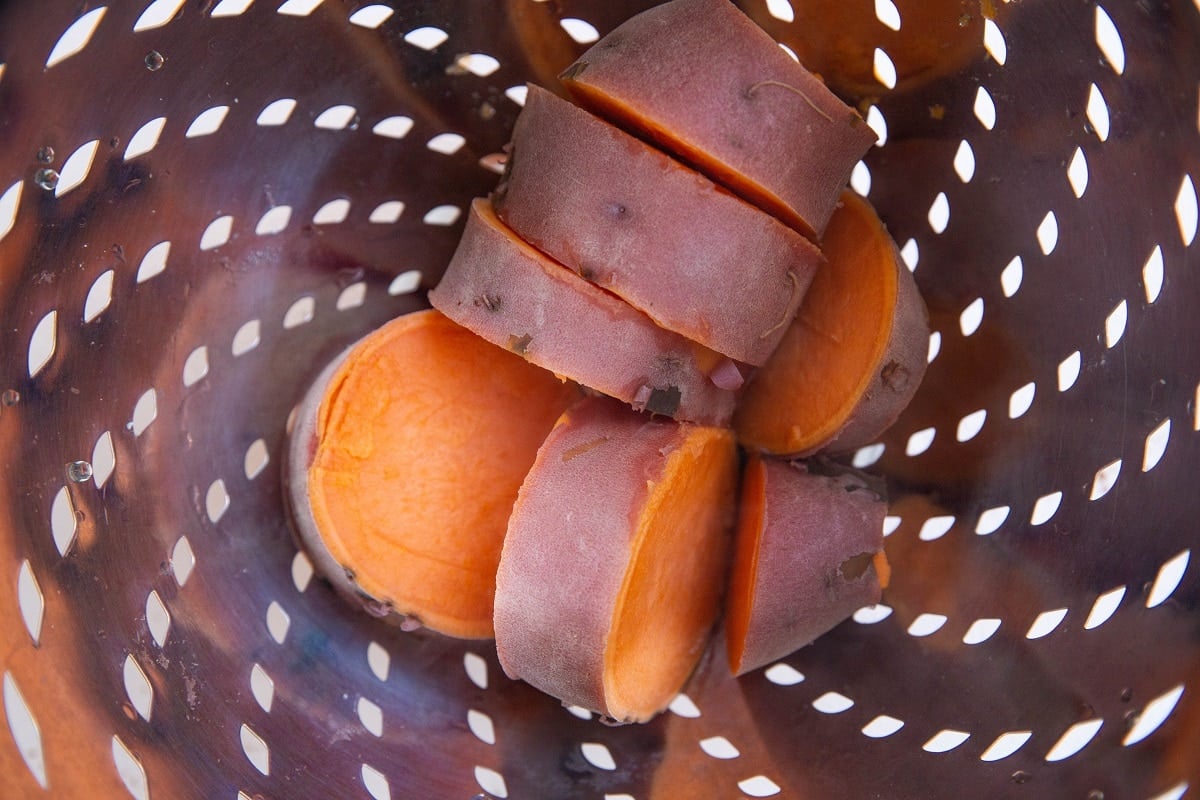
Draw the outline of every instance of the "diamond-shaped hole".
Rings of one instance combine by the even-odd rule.
[[[477,738],[485,743],[490,745],[495,744],[496,740],[494,725],[491,717],[484,713],[474,709],[470,709],[467,715],[468,727]]]
[[[146,606],[146,616],[147,626],[156,645],[160,647],[165,646],[169,634],[171,619],[168,611],[156,590],[152,590],[147,597]]]
[[[107,11],[107,7],[100,7],[88,12],[77,19],[67,28],[56,42],[44,64],[47,69],[82,51],[89,42]]]
[[[50,361],[56,349],[57,337],[57,311],[51,310],[40,319],[31,336],[28,350],[27,365],[30,378],[35,377]]]
[[[1069,727],[1045,756],[1046,762],[1054,762],[1064,760],[1074,755],[1084,748],[1095,736],[1103,725],[1103,719],[1095,719],[1077,723]]]
[[[165,270],[171,245],[170,241],[163,241],[150,248],[141,261],[137,273],[136,282],[140,284],[161,273]]]
[[[1098,596],[1092,607],[1084,624],[1086,630],[1095,629],[1109,620],[1119,607],[1125,596],[1126,592],[1126,586],[1119,586]]]
[[[5,672],[3,678],[3,694],[4,710],[10,732],[21,756],[27,767],[42,788],[47,790],[48,784],[43,745],[38,724],[22,694],[15,680],[9,672]]]
[[[18,573],[17,590],[18,603],[24,624],[35,646],[39,643],[45,607],[44,595],[34,574],[29,560],[25,559],[22,563]]]
[[[61,197],[80,185],[85,180],[91,169],[99,144],[99,140],[93,140],[79,147],[67,158],[60,172],[59,179],[54,190],[56,197]]]
[[[252,666],[250,679],[251,691],[256,701],[263,710],[269,713],[273,704],[274,690],[274,682],[267,672],[257,663]]]
[[[194,118],[185,133],[185,139],[198,138],[214,134],[220,129],[230,109],[228,105],[217,105],[204,110]]]
[[[870,738],[884,738],[893,734],[900,730],[904,725],[903,721],[887,715],[879,715],[874,718],[862,728],[862,733]]]
[[[170,558],[173,574],[178,585],[182,587],[186,584],[196,564],[194,552],[186,536],[181,536],[174,546]]]
[[[118,736],[113,735],[111,745],[111,752],[113,761],[120,779],[130,794],[137,800],[150,800],[148,783],[146,774],[142,764]]]
[[[270,775],[270,755],[268,746],[262,738],[247,725],[243,723],[240,729],[240,741],[243,752],[252,765],[263,775]]]
[[[275,127],[285,125],[298,104],[294,98],[280,98],[270,103],[263,108],[256,119],[256,124],[263,127]]]
[[[599,769],[610,771],[616,769],[616,763],[608,748],[604,744],[593,742],[588,742],[581,745],[581,751],[584,758],[591,764]]]
[[[137,713],[146,721],[150,721],[153,705],[153,690],[149,680],[139,664],[133,659],[132,655],[127,655],[123,667],[123,677],[126,694]]]

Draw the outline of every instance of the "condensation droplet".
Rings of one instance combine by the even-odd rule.
[[[1032,776],[1030,773],[1023,770],[1017,770],[1011,774],[1011,780],[1018,785],[1027,783],[1032,780]]]
[[[18,391],[14,389],[7,389],[0,396],[0,404],[9,407],[17,405],[20,401],[20,395]]]
[[[55,170],[51,168],[41,168],[34,173],[34,183],[41,188],[48,191],[52,191],[57,187],[59,180],[59,173]]]
[[[55,155],[54,148],[48,145],[44,145],[37,150],[35,157],[38,162],[44,164],[49,164],[53,162]]]
[[[147,69],[151,71],[157,71],[162,68],[165,62],[165,58],[161,53],[156,50],[152,50],[144,57],[144,62]]]
[[[83,460],[67,463],[66,468],[67,479],[75,483],[82,483],[91,479],[93,475],[93,468],[90,462]]]

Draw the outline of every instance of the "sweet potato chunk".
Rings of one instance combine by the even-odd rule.
[[[671,702],[697,663],[717,617],[727,564],[737,466],[736,446],[728,430],[674,423],[635,412],[607,398],[590,398],[568,410],[549,435],[518,494],[498,571],[495,611],[496,644],[501,665],[510,677],[521,678],[566,703],[583,706],[622,722],[647,720]]]
[[[565,86],[581,104],[662,146],[807,236],[819,239],[855,163],[866,153],[876,136],[857,113],[835,97],[816,76],[794,61],[760,28],[728,0],[673,0],[629,19],[590,48],[562,76]]]
[[[497,218],[487,200],[475,200],[460,245],[439,285],[429,294],[431,303],[452,319],[490,341],[515,352],[531,362],[638,408],[684,420],[717,425],[729,424],[741,379],[739,370],[729,359],[654,324],[646,315],[556,263],[520,239]]]
[[[887,566],[882,554],[882,527],[887,505],[860,477],[849,470],[827,476],[811,472],[802,464],[752,457],[744,472],[738,528],[726,615],[726,642],[732,672],[737,676],[765,665],[813,641],[865,605],[877,603],[887,579]]]
[[[896,246],[869,203],[847,190],[822,243],[828,263],[818,272],[797,316],[774,355],[752,378],[735,414],[735,428],[744,447],[778,455],[807,455],[823,449],[846,451],[870,442],[892,424],[911,399],[926,371],[929,333],[927,313],[912,276],[900,259]]]
[[[375,614],[400,617],[455,637],[491,638],[495,576],[508,518],[519,488],[540,445],[562,411],[579,397],[578,388],[465,330],[434,309],[402,316],[367,336],[326,369],[301,403],[289,445],[288,490],[297,531],[319,570],[335,587]]]
[[[792,319],[820,261],[820,252],[805,238],[762,211],[723,190],[701,174],[544,89],[532,85],[514,130],[505,176],[492,198],[498,216],[523,239],[590,281],[645,312],[657,324],[741,362],[760,365],[771,355]]]

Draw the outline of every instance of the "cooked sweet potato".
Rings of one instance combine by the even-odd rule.
[[[683,420],[716,425],[729,424],[742,375],[730,359],[655,325],[646,315],[563,267],[520,239],[497,218],[487,200],[475,200],[461,242],[442,280],[430,294],[430,303],[463,326],[538,365],[639,408]]]
[[[565,413],[546,440],[519,493],[509,525],[497,578],[495,625],[498,656],[507,675],[523,679],[564,702],[589,708],[617,721],[645,721],[666,706],[679,691],[701,656],[717,617],[727,564],[737,470],[736,445],[728,430],[681,424],[640,414],[608,398],[588,398]]]
[[[785,462],[752,456],[744,470],[734,561],[726,610],[726,641],[731,670],[737,676],[765,665],[809,643],[851,615],[858,608],[878,602],[889,573],[882,552],[886,502],[854,471],[835,471],[830,475],[816,474],[799,462]]]
[[[734,417],[740,443],[748,448],[778,455],[806,455],[822,450],[847,451],[868,443],[890,426],[911,399],[926,371],[929,335],[928,316],[912,275],[902,262],[893,240],[869,203],[847,190],[822,242],[827,264],[819,271],[797,315],[772,358],[752,376]]]
[[[593,45],[562,76],[565,86],[581,104],[671,151],[732,190],[810,237],[819,238],[855,163],[864,155],[877,137],[858,114],[835,97],[820,80],[782,51],[775,42],[728,0],[674,0],[634,16]]]
[[[559,262],[647,314],[657,324],[741,362],[760,366],[773,352],[795,313],[821,258],[815,246],[779,221],[714,184],[710,179],[578,107],[533,85],[514,129],[505,176],[492,198],[497,214],[519,236]]]
[[[540,445],[565,407],[579,397],[578,388],[467,331],[434,310],[404,315],[365,337],[322,373],[299,407],[289,446],[287,486],[295,527],[321,575],[372,613],[398,617],[458,638],[492,637],[494,578],[511,507]]]

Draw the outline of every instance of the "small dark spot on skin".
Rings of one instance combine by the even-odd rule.
[[[519,355],[525,355],[532,340],[532,335],[526,334],[519,336],[513,334],[508,337],[507,347],[513,352]]]
[[[664,353],[659,356],[658,360],[661,367],[664,371],[676,371],[682,368],[683,364],[683,360],[679,355],[672,353]]]
[[[881,378],[884,384],[890,389],[895,392],[901,392],[905,390],[909,384],[911,377],[909,370],[902,365],[895,361],[889,361],[881,371]]]
[[[624,204],[613,202],[608,204],[607,204],[605,209],[609,216],[615,219],[628,219],[628,209]]]
[[[499,295],[489,293],[485,293],[475,298],[474,303],[476,306],[485,308],[488,312],[497,312],[501,307],[502,301]]]
[[[589,266],[583,266],[579,273],[582,278],[590,282],[595,282],[598,276],[595,270]]]
[[[935,120],[942,120],[945,115],[945,106],[941,104],[936,104],[929,106],[929,116]]]
[[[653,388],[645,405],[647,411],[672,417],[678,410],[681,399],[681,392],[677,386],[669,386],[665,389]]]

